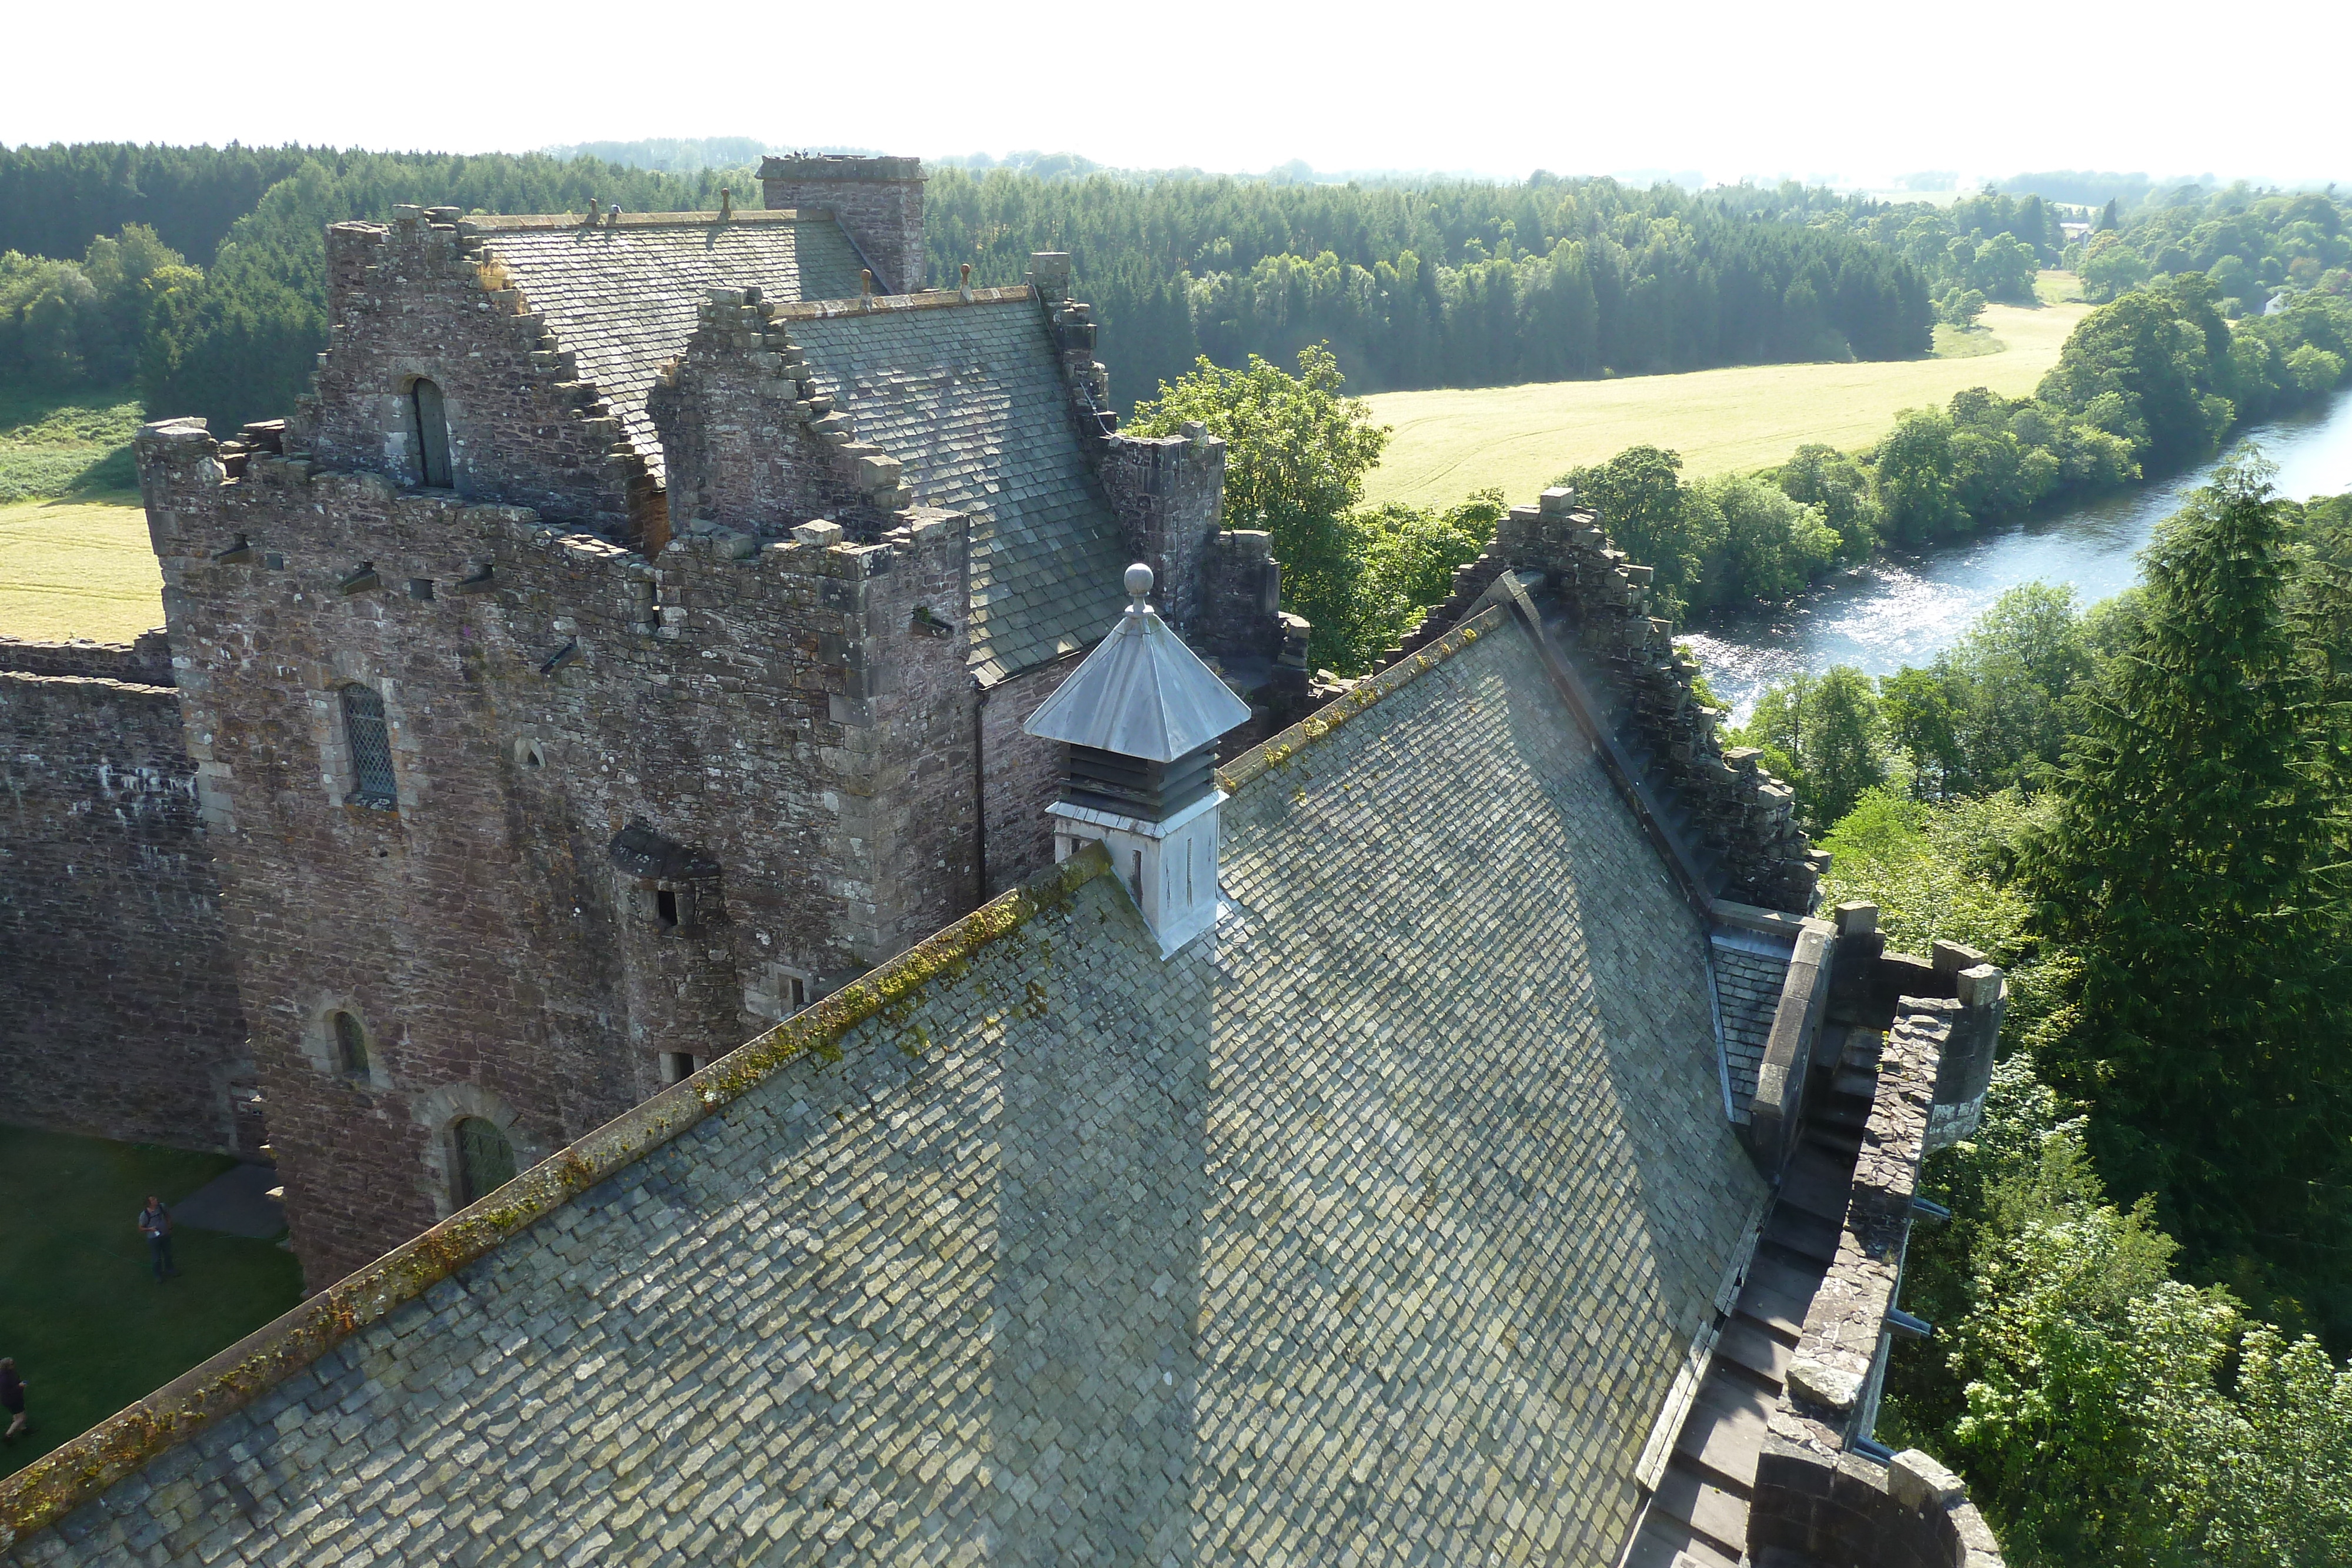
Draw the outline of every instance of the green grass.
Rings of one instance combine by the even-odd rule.
[[[2007,351],[2008,343],[1987,328],[1978,326],[1963,329],[1939,323],[1933,329],[1933,357],[1939,359],[1967,359]]]
[[[130,442],[143,416],[139,402],[126,388],[59,394],[0,384],[0,503],[130,488],[136,484]]]
[[[0,633],[46,642],[80,637],[120,643],[162,623],[161,578],[138,496],[131,493],[0,506]]]
[[[7,1257],[0,1270],[0,1353],[13,1356],[26,1383],[31,1431],[0,1449],[0,1474],[13,1471],[142,1397],[294,1306],[303,1295],[295,1257],[270,1242],[180,1227],[173,1234],[179,1277],[158,1284],[151,1275],[147,1245],[133,1222],[150,1192],[174,1204],[236,1163],[224,1157],[0,1125],[0,1189],[8,1199]]]
[[[1956,392],[1979,384],[2008,396],[2028,395],[2055,363],[2063,340],[2087,308],[2075,304],[2033,308],[1991,305],[1982,319],[1984,331],[1966,334],[1971,351],[1888,362],[1748,366],[1669,375],[1532,384],[1515,387],[1383,393],[1367,398],[1377,422],[1395,427],[1391,445],[1366,484],[1367,500],[1449,505],[1475,489],[1496,486],[1514,503],[1527,503],[1567,468],[1602,461],[1628,446],[1648,443],[1681,453],[1687,476],[1751,470],[1781,463],[1798,445],[1816,441],[1855,451],[1874,444],[1902,409],[1946,402]]]
[[[2036,297],[2045,305],[2083,304],[2084,300],[2079,277],[2070,271],[2044,269],[2037,273],[2035,287]]]

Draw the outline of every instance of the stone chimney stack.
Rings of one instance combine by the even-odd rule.
[[[907,294],[923,287],[926,259],[922,205],[925,177],[919,158],[902,157],[793,154],[767,156],[759,170],[768,210],[821,209],[832,212],[877,275],[877,293]]]
[[[1054,821],[1057,863],[1091,841],[1101,842],[1166,957],[1215,923],[1222,794],[1214,779],[1214,741],[1249,718],[1249,710],[1163,622],[1147,601],[1153,581],[1150,568],[1139,563],[1127,569],[1124,584],[1132,601],[1112,632],[1033,714],[1024,727],[1032,735],[1066,743],[1069,750],[1060,799],[1047,810]]]

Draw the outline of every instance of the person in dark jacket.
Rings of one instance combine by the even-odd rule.
[[[11,1418],[5,1433],[5,1440],[12,1440],[28,1429],[25,1391],[27,1385],[18,1375],[13,1358],[0,1357],[0,1410],[7,1413]]]
[[[138,1218],[138,1227],[150,1244],[156,1281],[160,1282],[169,1274],[177,1275],[179,1271],[173,1260],[171,1237],[173,1226],[168,1209],[157,1197],[151,1195]]]

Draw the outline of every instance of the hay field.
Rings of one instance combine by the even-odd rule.
[[[1367,500],[1451,504],[1478,487],[1499,486],[1512,503],[1525,503],[1570,466],[1601,461],[1630,445],[1649,444],[1681,452],[1688,476],[1769,466],[1809,441],[1855,450],[1874,444],[1901,409],[1945,402],[1955,392],[1980,384],[2010,397],[2029,394],[2056,361],[2065,338],[2089,308],[2078,303],[2041,307],[1990,306],[1981,320],[1988,331],[1956,341],[1941,328],[1937,356],[1893,362],[1737,367],[1670,375],[1376,394],[1367,399],[1377,421],[1395,428],[1382,462],[1367,479]]]
[[[0,506],[0,633],[35,640],[85,639],[127,643],[140,632],[163,623],[160,571],[152,553],[143,511],[134,492]]]

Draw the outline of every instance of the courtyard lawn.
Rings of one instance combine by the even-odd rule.
[[[144,513],[135,491],[0,506],[0,634],[46,642],[78,638],[122,643],[163,622],[161,575],[150,542]]]
[[[14,1471],[195,1365],[297,1304],[303,1295],[296,1258],[275,1243],[181,1227],[173,1234],[179,1277],[159,1284],[152,1278],[147,1246],[134,1221],[150,1192],[174,1204],[236,1163],[229,1158],[0,1125],[0,1193],[7,1197],[6,1258],[0,1269],[0,1355],[13,1356],[26,1383],[31,1431],[0,1448],[0,1475]]]
[[[1979,384],[2011,397],[2030,394],[2053,366],[2068,334],[2088,309],[2079,303],[2034,308],[1989,306],[1979,330],[1959,335],[1939,328],[1937,354],[1909,361],[1738,367],[1669,375],[1376,394],[1367,399],[1376,422],[1395,427],[1388,451],[1366,481],[1366,500],[1448,505],[1479,488],[1498,486],[1511,504],[1528,504],[1565,469],[1604,460],[1628,446],[1647,444],[1680,452],[1687,476],[1750,470],[1782,463],[1798,445],[1817,441],[1852,451],[1873,445],[1904,408],[1944,404],[1956,392]]]

